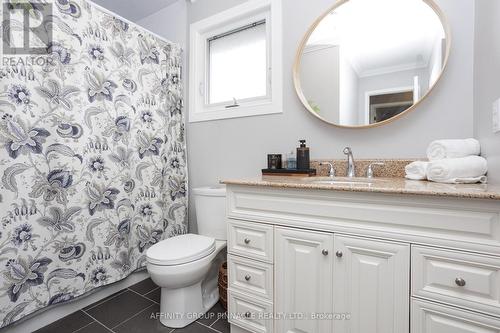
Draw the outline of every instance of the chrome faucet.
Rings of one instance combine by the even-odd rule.
[[[379,162],[375,162],[370,164],[367,169],[366,176],[368,178],[372,178],[374,177],[374,173],[373,168],[375,166],[382,166],[386,164]]]
[[[347,177],[351,177],[349,178],[355,177],[355,164],[353,156],[352,150],[350,147],[346,147],[343,151],[344,154],[347,155]]]
[[[335,176],[335,169],[333,165],[333,163],[327,162],[322,162],[321,161],[320,166],[328,165],[329,166],[329,170],[328,173],[329,177],[334,178]]]

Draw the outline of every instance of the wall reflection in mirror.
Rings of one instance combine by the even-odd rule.
[[[430,91],[439,78],[444,67],[447,54],[446,32],[436,7],[432,9],[430,0],[347,0],[326,14],[312,30],[299,51],[299,57],[295,71],[299,95],[309,111],[327,122],[343,126],[366,126],[386,121],[409,109]]]

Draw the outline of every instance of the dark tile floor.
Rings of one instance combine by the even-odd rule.
[[[229,333],[230,329],[227,320],[227,316],[222,306],[218,303],[203,317],[187,327],[180,329],[169,329],[162,325],[159,320],[154,318],[155,314],[159,313],[160,289],[149,278],[132,286],[84,308],[57,321],[34,332],[37,333],[124,333],[218,333]]]

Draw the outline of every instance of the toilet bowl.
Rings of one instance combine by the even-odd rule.
[[[160,322],[168,327],[179,328],[186,326],[205,314],[219,299],[217,280],[218,268],[224,260],[224,256],[219,256],[226,247],[226,242],[203,236],[190,234],[177,236],[154,245],[148,253],[147,269],[154,283],[161,287],[160,316]],[[183,255],[172,248],[187,250]]]
[[[160,322],[167,327],[176,328],[183,328],[204,315],[219,300],[218,287],[218,270],[226,256],[225,201],[225,187],[210,187],[205,188],[194,189],[195,206],[197,215],[199,235],[193,234],[179,235],[159,242],[148,249],[147,254],[147,269],[154,283],[161,287],[160,316]]]

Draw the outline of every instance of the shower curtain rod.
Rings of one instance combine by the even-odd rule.
[[[129,20],[106,8],[98,4],[91,0],[83,0],[88,2],[93,6],[106,13],[120,19],[121,20],[131,25],[138,27],[146,32],[167,43],[181,45],[178,43],[173,42],[158,34],[134,22]],[[182,47],[181,50],[183,51]]]

